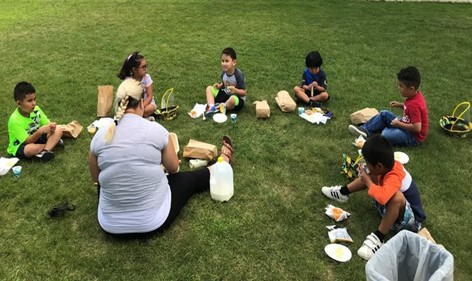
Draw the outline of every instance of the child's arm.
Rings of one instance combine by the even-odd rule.
[[[154,84],[150,84],[150,85],[146,87],[146,92],[147,96],[145,100],[144,101],[144,106],[146,106],[151,103],[153,96],[153,89],[152,85]]]
[[[228,90],[233,94],[236,94],[238,96],[246,96],[247,92],[246,94],[246,89],[239,89],[234,86],[228,86]]]
[[[368,187],[368,195],[375,199],[378,203],[385,206],[395,193],[400,190],[401,185],[401,181],[397,175],[391,175],[384,178],[382,185],[378,185],[372,182]]]
[[[397,101],[391,101],[390,104],[391,107],[399,108],[403,108],[404,105],[405,104]]]
[[[26,144],[34,143],[44,134],[53,134],[55,131],[56,127],[56,123],[52,122],[51,123],[41,126],[37,131],[30,135],[29,136],[24,142]]]
[[[313,81],[310,86],[306,87],[309,88],[306,90],[311,90],[311,88],[313,88],[317,90],[318,92],[322,92],[326,91],[326,88],[321,86],[315,81]]]
[[[400,128],[415,134],[420,133],[422,124],[421,122],[413,123],[405,123],[401,121],[398,119],[394,119],[391,123],[392,126]]]

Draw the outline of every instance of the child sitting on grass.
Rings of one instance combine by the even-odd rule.
[[[420,74],[417,68],[412,65],[403,69],[397,74],[399,92],[406,99],[403,103],[396,101],[390,101],[390,107],[403,108],[403,115],[400,119],[393,113],[387,110],[383,110],[378,114],[370,119],[367,123],[361,126],[349,125],[348,129],[350,133],[357,136],[361,135],[365,138],[372,134],[379,132],[394,146],[413,146],[421,144],[425,141],[428,131],[428,111],[425,99],[423,95],[418,89],[421,82]]]
[[[14,98],[18,106],[8,119],[9,145],[7,150],[9,154],[20,159],[29,159],[33,157],[37,157],[44,161],[52,160],[55,156],[53,150],[58,143],[62,144],[62,129],[56,126],[56,123],[50,121],[38,105],[36,105],[36,92],[34,87],[29,82],[18,82],[14,89]]]
[[[300,86],[294,86],[294,92],[298,102],[300,101],[312,107],[321,107],[322,102],[329,100],[329,96],[326,91],[327,85],[326,76],[325,72],[320,68],[323,62],[322,58],[318,51],[311,51],[306,57],[306,68],[302,75],[302,81]]]
[[[362,259],[369,260],[376,251],[383,245],[385,237],[391,228],[395,233],[403,229],[417,232],[420,230],[422,221],[427,218],[423,209],[419,190],[411,176],[405,169],[401,163],[394,160],[394,153],[391,145],[386,138],[378,134],[368,137],[362,149],[362,154],[365,160],[365,166],[361,166],[359,170],[359,177],[347,185],[341,186],[322,187],[322,193],[329,198],[333,199],[340,202],[347,202],[349,198],[349,194],[366,189],[368,189],[368,195],[373,198],[373,202],[382,217],[380,224],[376,230],[369,234],[357,253]]]
[[[124,61],[121,69],[117,76],[122,80],[129,79],[134,79],[141,82],[144,90],[144,101],[145,111],[143,117],[151,121],[155,121],[153,115],[157,107],[153,95],[153,81],[151,77],[147,72],[148,68],[147,62],[143,56],[137,51],[129,55]]]
[[[206,94],[207,106],[205,115],[208,116],[218,112],[218,108],[215,107],[215,103],[220,103],[224,105],[224,109],[219,111],[224,111],[239,110],[243,108],[247,94],[246,87],[245,77],[242,71],[239,70],[236,66],[236,53],[234,49],[229,47],[223,50],[221,56],[221,64],[222,70],[220,83],[216,83],[212,86],[208,86],[206,89]]]

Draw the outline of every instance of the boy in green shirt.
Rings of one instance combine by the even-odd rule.
[[[34,87],[29,82],[18,82],[14,89],[14,98],[17,104],[17,107],[10,117],[8,121],[9,145],[7,150],[9,154],[21,159],[29,159],[36,157],[46,161],[52,160],[54,156],[53,150],[58,143],[62,143],[62,128],[56,127],[56,123],[50,121],[44,113],[36,103],[36,92]]]

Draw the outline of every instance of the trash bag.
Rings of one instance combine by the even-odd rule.
[[[454,260],[451,253],[435,244],[434,244],[415,233],[409,231],[403,230],[393,237],[378,250],[367,263],[365,267],[366,277],[367,280],[413,280],[417,281],[422,280],[429,280],[433,281],[446,280],[453,280],[453,266]]]

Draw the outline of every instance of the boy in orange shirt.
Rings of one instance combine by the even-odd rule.
[[[377,230],[368,235],[362,246],[358,250],[358,255],[367,261],[383,244],[385,237],[391,229],[395,233],[403,229],[418,232],[421,227],[421,222],[427,218],[423,209],[419,190],[412,178],[400,162],[394,160],[394,153],[391,145],[386,138],[378,134],[375,134],[367,139],[362,149],[362,154],[365,160],[365,165],[360,167],[359,172],[359,177],[347,185],[343,186],[322,187],[323,194],[329,198],[342,202],[347,202],[349,198],[349,194],[366,189],[368,189],[368,194],[372,199],[382,218]]]

